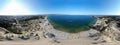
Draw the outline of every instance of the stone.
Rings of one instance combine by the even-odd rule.
[[[89,37],[94,37],[98,36],[98,38],[96,39],[101,40],[102,43],[102,40],[106,42],[112,42],[119,41],[119,35],[120,37],[119,33],[120,34],[119,28],[119,24],[117,23],[119,23],[117,17],[118,16],[100,16],[102,17],[97,17],[97,21],[93,26],[95,27],[91,29],[93,29],[99,32],[97,33],[95,33],[91,36]],[[118,24],[118,25],[117,26],[117,24]]]

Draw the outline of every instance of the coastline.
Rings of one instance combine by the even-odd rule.
[[[91,29],[87,31],[82,31],[78,33],[69,33],[61,31],[54,29],[50,22],[46,19],[48,17],[45,17],[45,19],[40,20],[42,19],[38,19],[27,21],[32,25],[28,25],[29,29],[30,28],[28,33],[27,35],[25,31],[24,33],[26,34],[22,36],[25,36],[25,38],[31,38],[27,40],[21,40],[17,38],[12,38],[13,40],[11,41],[6,40],[0,41],[0,45],[9,45],[7,44],[12,45],[120,45],[118,43],[114,42],[107,42],[103,43],[95,40],[88,36],[90,36],[90,33],[95,33],[95,30]],[[32,32],[34,34],[38,34],[37,38],[36,36],[35,38],[34,35],[31,37],[27,36]],[[0,29],[1,33],[0,34],[3,33],[5,32],[3,31],[2,33],[2,29]],[[97,20],[97,22],[100,22],[102,20]],[[11,36],[12,35],[7,35],[10,36],[9,38],[11,38]],[[3,36],[6,36],[4,33]],[[23,24],[25,23],[21,23],[19,24]],[[15,40],[13,39],[17,39],[18,40]],[[41,23],[39,22],[42,21]],[[107,39],[106,37],[105,39]],[[32,23],[34,24],[31,24]],[[33,28],[35,29],[32,29]],[[38,39],[39,38],[41,39]]]

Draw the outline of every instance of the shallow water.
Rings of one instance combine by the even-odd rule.
[[[95,24],[96,19],[91,16],[83,15],[49,15],[48,18],[51,23],[54,27],[54,28],[59,30],[62,31],[69,32],[70,33],[74,33],[82,31],[89,30],[89,26],[93,24],[94,22]]]

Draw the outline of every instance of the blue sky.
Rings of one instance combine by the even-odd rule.
[[[120,0],[18,0],[18,2],[19,2],[25,6],[27,6],[25,7],[32,11],[34,12],[32,13],[43,14],[86,14],[86,15],[90,14],[94,14],[97,15],[95,14],[99,15],[104,14],[102,15],[106,14],[106,15],[110,14],[114,15],[115,14],[120,14],[119,11],[120,13]],[[4,6],[5,5],[10,1],[7,0],[0,0],[0,8],[1,10]]]

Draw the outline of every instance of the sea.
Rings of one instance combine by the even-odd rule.
[[[91,15],[64,15],[50,14],[52,15],[48,15],[48,19],[55,29],[66,32],[73,33],[77,33],[82,31],[86,31],[90,29],[89,26],[91,26],[96,22],[96,18],[95,18]]]

